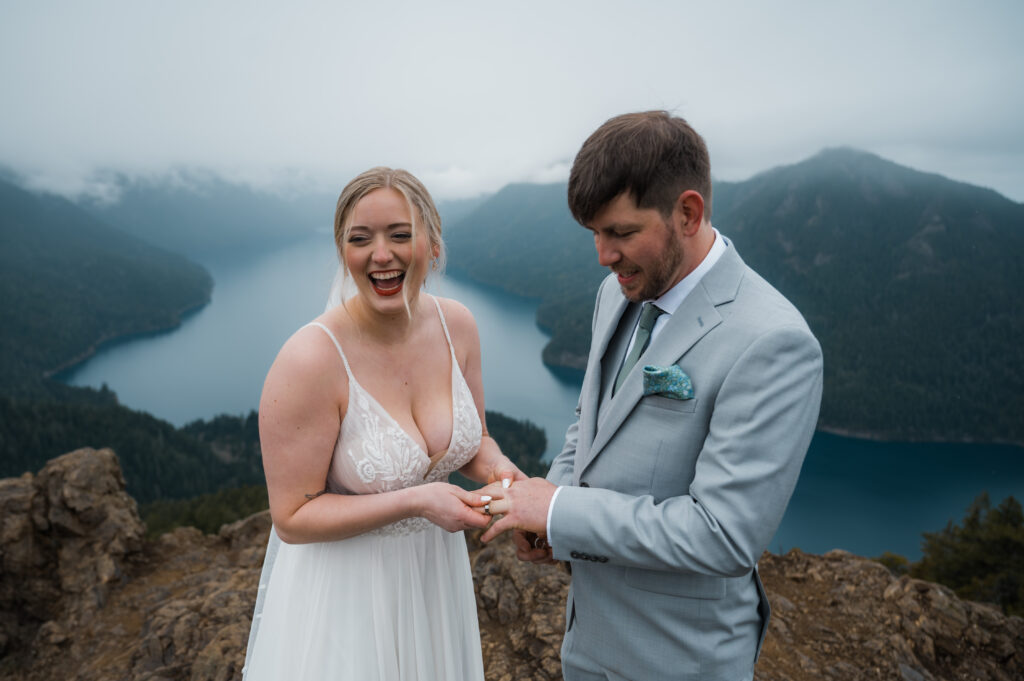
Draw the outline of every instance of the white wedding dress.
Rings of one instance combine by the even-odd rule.
[[[272,531],[262,574],[243,673],[244,681],[350,679],[354,681],[482,681],[484,677],[473,584],[463,532],[450,533],[423,518],[414,517],[344,540],[298,545],[283,544]],[[446,479],[448,475],[470,461],[480,446],[482,428],[473,398],[459,367],[440,305],[434,300],[451,353],[452,437],[448,450],[431,469],[429,456],[357,381],[341,347],[330,330],[316,322],[336,345],[348,376],[349,400],[328,474],[327,490],[338,494],[373,494]]]

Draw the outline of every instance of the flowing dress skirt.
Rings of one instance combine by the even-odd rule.
[[[449,533],[420,517],[341,541],[296,545],[282,544],[273,532],[260,588],[243,677],[245,681],[350,679],[361,681],[483,681],[483,665],[471,572],[463,533]]]

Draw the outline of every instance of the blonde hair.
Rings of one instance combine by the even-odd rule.
[[[437,255],[432,261],[431,270],[443,271],[446,258],[446,251],[441,234],[441,219],[433,200],[424,185],[413,175],[405,170],[378,166],[363,172],[348,183],[339,195],[334,220],[334,237],[344,277],[350,276],[343,254],[352,226],[352,216],[356,205],[361,199],[374,190],[389,188],[398,191],[404,198],[409,208],[412,224],[412,236],[414,247],[417,237],[417,225],[422,224],[432,251],[436,250]],[[403,288],[402,295],[407,311],[411,315],[408,299],[408,290]]]

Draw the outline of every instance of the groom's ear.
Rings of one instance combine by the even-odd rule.
[[[696,234],[703,221],[704,211],[704,200],[701,194],[694,190],[686,190],[679,195],[673,208],[672,218],[673,224],[680,231],[683,236],[690,237]]]

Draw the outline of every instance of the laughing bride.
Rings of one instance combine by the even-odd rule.
[[[462,529],[485,527],[490,519],[483,511],[489,499],[446,482],[456,469],[479,483],[526,478],[500,451],[485,429],[479,340],[474,318],[461,303],[428,295],[421,289],[429,271],[441,267],[444,252],[438,212],[426,188],[407,171],[378,167],[365,172],[347,184],[338,201],[333,230],[344,280],[354,283],[355,295],[342,302],[336,289],[325,313],[296,332],[281,349],[266,378],[259,411],[261,446],[274,527],[261,580],[243,676],[246,681],[289,678],[307,680],[333,678],[342,670],[347,678],[366,680],[483,680],[483,670],[472,578]]]

